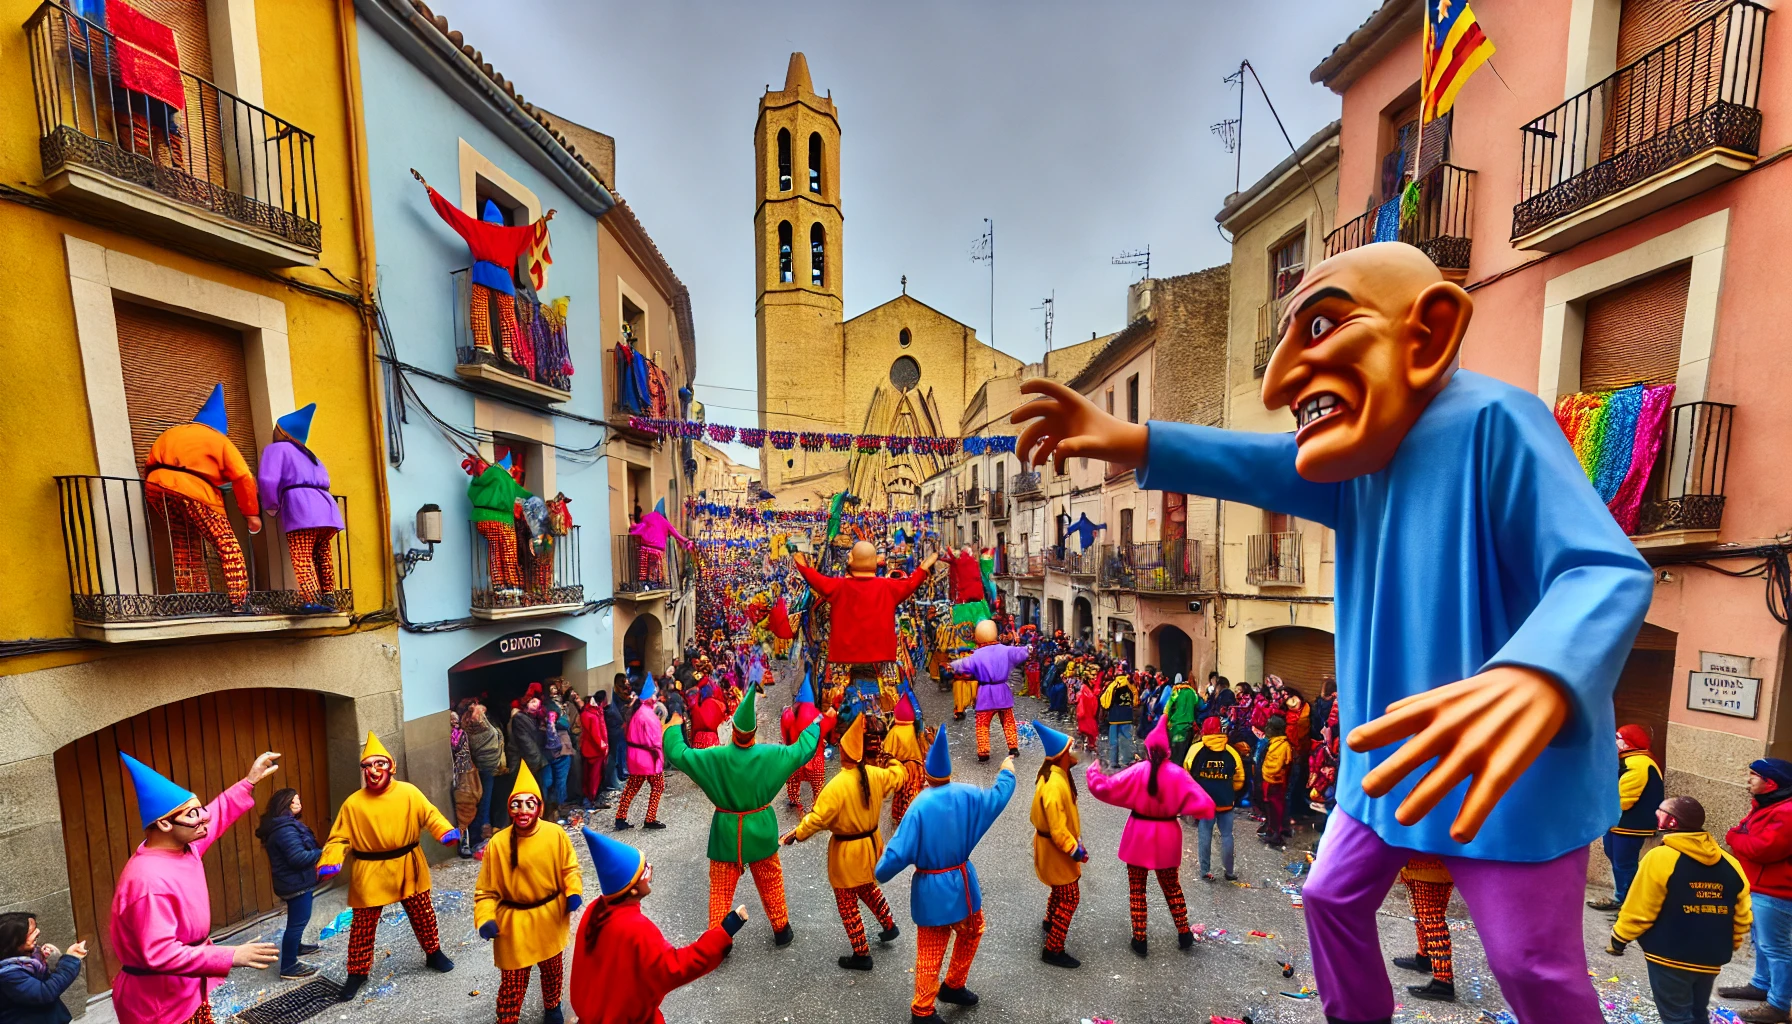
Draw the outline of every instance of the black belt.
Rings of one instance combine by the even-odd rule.
[[[318,490],[328,494],[330,493],[329,486],[312,483],[289,483],[283,485],[279,488],[279,492],[283,495],[286,491],[297,488]]]
[[[202,983],[206,980],[201,976],[180,972],[163,971],[129,965],[121,965],[121,970],[125,973],[140,977],[154,977],[158,976],[198,978]],[[208,939],[197,943],[182,943],[190,948],[202,948],[210,944]]]
[[[351,851],[358,860],[376,861],[386,861],[398,859],[407,855],[418,848],[419,842],[413,841],[405,846],[394,850],[382,851],[363,851],[356,849]]]
[[[562,894],[557,891],[542,899],[531,903],[522,903],[506,900],[501,900],[499,905],[515,910],[523,911],[535,909],[552,903],[562,898]]]
[[[878,831],[874,829],[866,832],[849,834],[838,833],[834,833],[832,838],[836,841],[841,842],[845,842],[877,838]]]
[[[1173,816],[1166,817],[1149,815],[1136,811],[1132,811],[1130,816],[1144,820],[1164,822],[1174,822],[1178,821],[1177,817]]]

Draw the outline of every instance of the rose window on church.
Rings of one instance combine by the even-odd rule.
[[[921,377],[921,369],[917,361],[908,356],[902,356],[893,363],[890,373],[890,382],[900,390],[906,392],[911,390],[917,386]]]

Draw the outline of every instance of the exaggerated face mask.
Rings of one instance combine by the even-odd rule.
[[[525,793],[511,797],[508,806],[511,821],[521,833],[528,834],[533,830],[540,816],[542,805],[541,800],[532,794]]]
[[[365,788],[371,792],[377,793],[382,792],[388,787],[392,777],[393,765],[387,758],[375,756],[362,761],[361,767]]]

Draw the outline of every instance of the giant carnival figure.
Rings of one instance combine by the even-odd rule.
[[[1388,1024],[1395,1008],[1377,934],[1377,912],[1401,869],[1416,853],[1442,857],[1472,913],[1503,995],[1521,1024],[1597,1024],[1603,1016],[1588,977],[1581,914],[1589,845],[1618,820],[1612,691],[1651,599],[1651,571],[1597,496],[1548,407],[1530,393],[1458,366],[1473,301],[1413,246],[1380,242],[1338,254],[1313,268],[1290,297],[1261,390],[1266,407],[1292,410],[1293,434],[1254,433],[1167,422],[1123,423],[1057,382],[1029,380],[1021,390],[1039,397],[1014,411],[1013,422],[1026,424],[1017,449],[1034,464],[1082,456],[1137,470],[1141,486],[1252,504],[1335,529],[1339,722],[1348,735],[1339,770],[1337,805],[1303,896],[1318,990],[1330,1022]]]

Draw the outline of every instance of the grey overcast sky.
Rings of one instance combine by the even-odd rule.
[[[1222,80],[1249,58],[1297,145],[1339,114],[1339,97],[1307,81],[1310,70],[1379,5],[1379,0],[1141,0],[1125,3],[957,0],[591,3],[574,0],[429,0],[528,100],[616,138],[618,187],[693,295],[699,349],[698,392],[714,422],[746,424],[754,421],[753,127],[764,88],[781,88],[791,50],[805,51],[817,91],[831,93],[840,111],[846,315],[855,315],[898,294],[905,273],[911,294],[991,338],[988,269],[968,259],[986,216],[995,220],[995,344],[1028,362],[1044,350],[1040,300],[1055,291],[1057,346],[1123,327],[1125,288],[1140,271],[1109,263],[1115,254],[1149,245],[1155,277],[1195,271],[1230,258],[1212,218],[1234,186],[1234,162],[1209,126],[1238,114],[1239,92]],[[1253,82],[1246,81],[1242,177],[1247,185],[1290,152]]]

